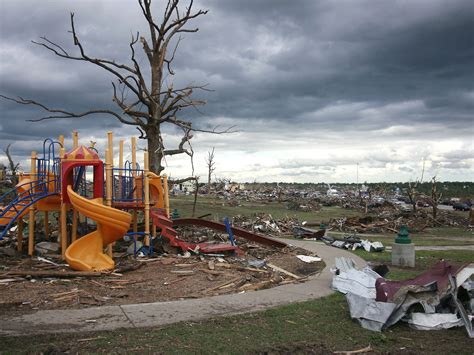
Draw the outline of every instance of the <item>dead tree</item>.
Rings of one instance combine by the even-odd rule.
[[[210,129],[200,129],[193,127],[191,120],[182,119],[181,115],[185,109],[194,108],[198,112],[197,107],[205,104],[205,101],[193,98],[195,91],[209,91],[206,84],[199,85],[191,84],[184,87],[174,87],[169,78],[175,74],[172,65],[183,34],[198,32],[198,27],[187,28],[188,23],[208,12],[203,10],[193,11],[193,0],[187,1],[186,6],[181,4],[186,0],[168,0],[163,14],[157,14],[152,11],[152,0],[138,0],[144,19],[148,25],[148,32],[146,37],[139,34],[132,35],[128,45],[130,49],[130,63],[124,64],[111,59],[99,58],[88,52],[77,31],[74,19],[74,13],[70,14],[72,41],[76,49],[73,54],[68,48],[42,36],[40,41],[31,41],[61,58],[90,63],[115,76],[115,82],[112,82],[112,100],[116,105],[116,109],[106,109],[96,108],[81,112],[72,112],[66,109],[49,107],[39,102],[21,97],[14,98],[2,95],[3,99],[11,100],[24,105],[35,105],[51,114],[31,121],[41,121],[60,118],[78,118],[86,116],[103,114],[112,116],[125,125],[135,126],[140,131],[140,139],[147,139],[150,163],[150,170],[158,174],[164,169],[162,162],[164,157],[179,154],[191,155],[189,143],[195,131],[218,134],[230,132],[232,127],[222,130],[217,127]],[[179,128],[183,135],[178,147],[170,150],[163,141],[162,128],[163,124],[170,124]],[[141,45],[143,51],[140,56],[137,52],[137,46]]]
[[[15,164],[13,160],[10,152],[10,148],[11,144],[8,144],[6,148],[4,151],[7,157],[9,164],[9,169],[11,173],[11,178],[13,185],[16,185],[18,182],[18,174],[17,174],[20,164],[18,163]]]
[[[206,163],[208,170],[208,194],[212,193],[211,192],[211,179],[212,175],[215,170],[214,152],[215,148],[213,146],[212,151],[208,151],[208,155],[206,159]]]
[[[196,176],[194,182],[195,180],[194,198],[193,204],[192,217],[195,217],[196,208],[198,195],[199,189],[199,178],[200,177]]]
[[[435,220],[436,221],[438,209],[438,205],[441,200],[442,196],[442,192],[438,192],[437,189],[437,185],[436,176],[434,176],[431,181],[432,186],[431,187],[431,197],[430,202],[432,206],[432,214],[433,220]]]
[[[417,189],[419,184],[421,184],[423,180],[424,174],[425,165],[425,161],[423,158],[422,170],[420,179],[415,181],[416,182],[409,181],[408,183],[407,196],[412,206],[413,212],[416,213],[417,209],[417,202],[419,194]]]

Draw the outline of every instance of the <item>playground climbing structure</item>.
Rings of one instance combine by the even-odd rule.
[[[243,253],[236,244],[233,236],[283,248],[286,244],[266,237],[231,227],[227,220],[225,225],[220,223],[191,218],[170,219],[167,175],[160,176],[149,171],[148,152],[143,153],[143,169],[138,165],[136,153],[136,137],[131,137],[131,161],[124,161],[124,140],[119,141],[119,150],[118,167],[114,167],[114,149],[112,132],[107,132],[107,148],[104,153],[105,165],[92,141],[89,147],[79,145],[77,132],[72,133],[72,150],[66,151],[63,135],[56,141],[47,138],[43,143],[42,157],[38,157],[36,152],[31,153],[31,169],[29,173],[21,175],[19,182],[13,189],[0,197],[0,202],[3,206],[0,212],[0,240],[18,223],[17,239],[19,252],[22,252],[23,238],[23,220],[28,214],[28,255],[33,256],[35,237],[35,215],[40,212],[44,214],[44,238],[49,239],[49,212],[58,213],[60,247],[62,256],[74,270],[95,271],[112,270],[115,264],[112,258],[112,248],[114,243],[125,235],[131,236],[135,240],[141,237],[146,251],[152,254],[154,241],[160,236],[166,238],[172,246],[184,252],[207,253],[233,252],[239,254]],[[204,243],[192,244],[180,239],[174,226],[186,224],[205,227],[229,233],[231,243],[213,244]],[[92,220],[94,231],[78,233],[80,221],[89,229],[88,219]],[[138,230],[138,213],[142,214],[143,230]]]

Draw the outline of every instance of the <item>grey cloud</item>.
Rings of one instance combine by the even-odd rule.
[[[175,64],[177,85],[190,82],[209,83],[214,92],[197,94],[208,101],[203,117],[192,111],[182,113],[198,126],[209,128],[221,117],[237,123],[246,136],[231,137],[224,141],[207,137],[200,142],[226,149],[244,149],[249,153],[271,148],[273,136],[284,136],[295,145],[300,141],[328,144],[337,138],[344,146],[346,136],[349,143],[373,141],[376,147],[402,139],[433,141],[443,138],[468,140],[473,133],[474,84],[474,3],[470,1],[322,1],[304,0],[296,2],[279,0],[243,1],[219,0],[195,1],[195,8],[210,9],[209,14],[194,21],[200,32],[186,35],[178,51]],[[73,63],[53,56],[29,42],[43,35],[64,44],[68,51],[75,52],[69,31],[69,11],[75,11],[77,28],[89,53],[123,62],[129,62],[128,42],[135,31],[146,32],[138,5],[132,1],[43,1],[39,7],[35,1],[8,1],[0,3],[0,39],[2,43],[0,74],[0,93],[35,98],[54,106],[80,111],[96,107],[112,107],[110,82],[112,77],[85,63]],[[75,128],[88,133],[119,128],[119,124],[110,118],[99,116],[73,121],[64,120],[39,124],[24,123],[25,119],[42,116],[43,112],[0,100],[1,143],[17,139],[33,141],[42,137],[67,132]],[[383,167],[385,163],[401,162],[403,157],[375,150],[370,154],[361,156],[371,167]],[[457,156],[445,154],[441,160],[455,162]],[[354,157],[345,161],[336,159],[342,164],[353,164]],[[138,47],[139,61],[146,61]],[[293,167],[282,165],[282,169],[298,168],[296,161]],[[137,132],[131,127],[130,135]]]

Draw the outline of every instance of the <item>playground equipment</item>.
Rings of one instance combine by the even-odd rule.
[[[73,148],[67,153],[64,146],[64,137],[60,136],[58,140],[46,139],[43,144],[43,156],[38,158],[36,152],[32,152],[30,173],[21,175],[20,180],[15,188],[0,197],[0,201],[4,206],[0,212],[0,240],[8,232],[15,222],[18,222],[18,250],[22,252],[23,228],[23,219],[28,213],[28,255],[33,255],[35,236],[35,216],[37,212],[44,212],[44,229],[45,239],[49,238],[49,212],[59,213],[59,237],[62,256],[73,269],[84,271],[100,271],[113,269],[115,264],[112,258],[112,244],[127,234],[133,237],[142,236],[144,246],[151,250],[158,231],[169,240],[171,246],[179,248],[184,252],[189,251],[204,253],[218,253],[226,251],[243,253],[236,245],[233,235],[282,248],[287,244],[236,228],[231,228],[228,220],[226,225],[201,219],[189,218],[171,220],[170,215],[167,177],[157,175],[149,171],[147,151],[143,155],[144,169],[138,165],[136,155],[136,137],[131,137],[132,157],[131,162],[123,160],[123,139],[119,145],[119,167],[114,167],[112,132],[107,132],[108,144],[105,153],[105,165],[92,143],[90,147],[79,146],[77,132],[73,132]],[[202,226],[229,233],[232,243],[225,244],[188,243],[180,239],[173,226],[184,224]],[[88,218],[95,222],[97,229],[81,237],[77,235],[79,222]],[[143,214],[144,231],[138,231],[138,212]],[[67,235],[70,224],[71,235]]]
[[[108,270],[114,268],[114,262],[111,257],[103,253],[103,248],[120,239],[126,234],[129,228],[132,216],[128,213],[102,204],[102,198],[94,199],[87,199],[74,192],[70,184],[67,189],[67,192],[74,209],[85,216],[97,222],[97,230],[90,233],[77,240],[68,247],[65,257],[68,263],[73,269],[82,270]]]

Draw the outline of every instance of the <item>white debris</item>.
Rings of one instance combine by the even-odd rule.
[[[366,298],[376,299],[376,292],[375,283],[377,279],[381,277],[379,274],[367,267],[361,270],[354,269],[355,264],[353,260],[348,258],[336,258],[336,267],[335,274],[332,281],[332,288],[340,292],[345,294],[349,292]]]
[[[362,246],[367,252],[371,252],[376,251],[376,252],[385,250],[384,249],[384,247],[382,243],[377,241],[376,242],[372,242],[368,240],[361,240],[361,243],[360,243]]]
[[[307,263],[318,262],[322,260],[320,257],[317,257],[305,255],[296,255],[296,257],[302,261]]]
[[[413,312],[411,316],[407,321],[410,327],[414,329],[421,330],[437,330],[448,329],[454,327],[459,327],[464,325],[462,319],[458,318],[456,314],[452,314],[432,313],[432,314]]]
[[[43,262],[57,266],[61,266],[60,265],[54,262],[42,257],[37,257],[37,260]]]

